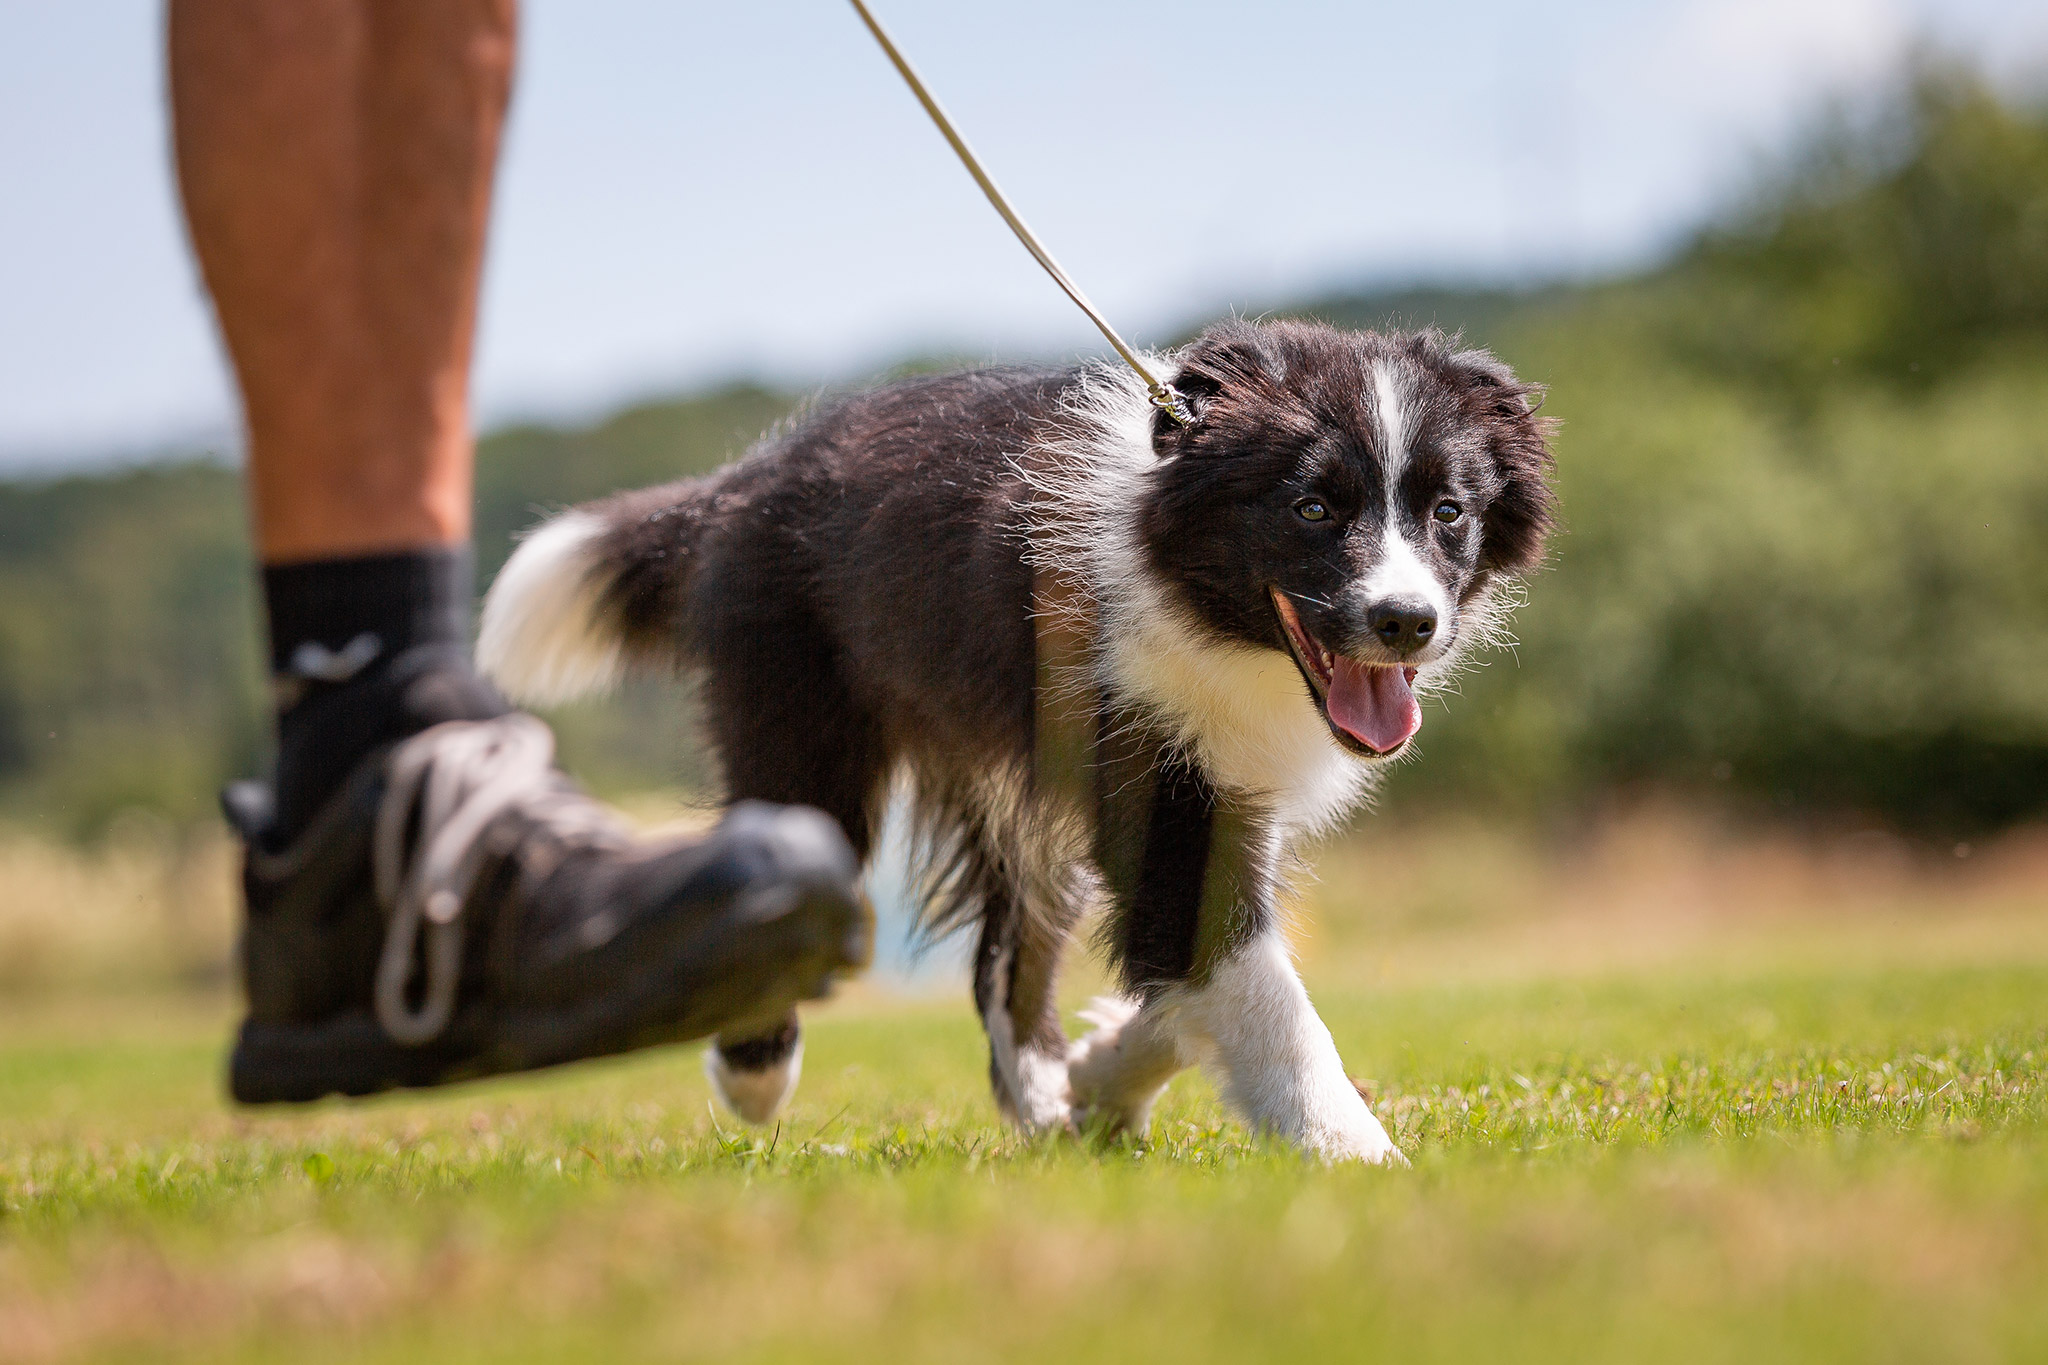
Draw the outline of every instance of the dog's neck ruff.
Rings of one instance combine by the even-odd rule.
[[[1048,701],[1085,691],[1099,707],[1138,714],[1165,736],[1174,753],[1236,804],[1256,810],[1284,835],[1325,830],[1349,812],[1368,791],[1372,770],[1335,744],[1292,660],[1285,653],[1223,641],[1194,617],[1150,563],[1134,520],[1161,462],[1153,449],[1151,409],[1135,376],[1107,365],[1084,370],[1068,397],[1058,427],[1017,461],[1017,472],[1033,492],[1026,521],[1027,555],[1037,576],[1041,715]],[[1172,356],[1154,360],[1169,374],[1177,367]],[[1063,660],[1048,675],[1043,662],[1049,655]],[[1056,624],[1061,638],[1048,641],[1047,630]]]

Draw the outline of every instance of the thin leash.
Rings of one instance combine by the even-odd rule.
[[[1032,256],[1097,327],[1121,357],[1146,384],[1151,403],[1184,427],[1193,424],[1193,415],[1181,393],[1155,375],[1082,292],[1013,209],[944,110],[863,0],[850,0],[856,11],[992,205]]]

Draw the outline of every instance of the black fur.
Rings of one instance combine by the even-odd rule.
[[[720,1037],[717,1046],[728,1067],[736,1071],[764,1071],[785,1064],[794,1052],[800,1037],[799,1023],[792,1013],[762,1031],[735,1038]]]
[[[1005,369],[912,379],[827,406],[723,474],[622,496],[592,508],[612,525],[602,554],[612,573],[611,601],[637,651],[706,662],[710,732],[732,796],[812,804],[838,817],[860,852],[868,850],[889,760],[920,751],[943,757],[942,772],[968,772],[1028,750],[1032,731],[1033,641],[1019,521],[1025,488],[1006,462],[1055,412],[1070,373]]]
[[[1210,856],[1217,794],[1199,770],[1180,757],[1170,757],[1160,766],[1146,827],[1140,875],[1129,905],[1115,920],[1121,931],[1112,940],[1128,985],[1141,987],[1148,982],[1185,980],[1194,966],[1198,939],[1199,917]]]

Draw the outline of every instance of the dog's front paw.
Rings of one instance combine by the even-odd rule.
[[[1123,998],[1101,997],[1079,1015],[1095,1028],[1069,1048],[1067,1069],[1074,1126],[1079,1131],[1112,1135],[1127,1133],[1142,1137],[1148,1129],[1153,1105],[1178,1064],[1171,1044],[1141,1020],[1139,1003]]]
[[[1375,1120],[1370,1131],[1323,1132],[1310,1135],[1302,1145],[1327,1161],[1358,1161],[1366,1164],[1402,1168],[1411,1163]]]
[[[1365,1085],[1355,1080],[1350,1080],[1350,1092],[1332,1097],[1334,1101],[1305,1131],[1300,1140],[1302,1146],[1329,1161],[1357,1161],[1372,1165],[1407,1167],[1410,1163],[1394,1143],[1370,1107],[1370,1096]]]

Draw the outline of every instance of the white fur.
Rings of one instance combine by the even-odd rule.
[[[606,630],[600,552],[604,523],[594,514],[572,511],[543,524],[527,537],[499,573],[484,602],[476,653],[478,667],[511,697],[525,704],[548,705],[611,689],[624,673],[623,647],[616,632]]]
[[[1332,1160],[1403,1163],[1403,1158],[1345,1071],[1330,1032],[1314,1010],[1280,935],[1270,932],[1217,964],[1206,985],[1176,989],[1168,997],[1186,1041],[1201,1045],[1225,1099],[1252,1124]]]
[[[1296,666],[1286,654],[1217,641],[1162,601],[1153,583],[1132,584],[1132,598],[1152,597],[1146,609],[1129,612],[1129,628],[1106,640],[1105,660],[1110,687],[1167,721],[1221,789],[1255,798],[1288,831],[1318,831],[1335,824],[1366,794],[1371,769],[1335,744]]]
[[[1075,1126],[1085,1129],[1098,1124],[1105,1130],[1143,1136],[1148,1130],[1153,1106],[1171,1077],[1189,1063],[1170,1019],[1144,1010],[1138,1000],[1102,997],[1081,1013],[1081,1019],[1095,1026],[1092,1032],[1070,1046],[1067,1067]]]
[[[1376,603],[1395,598],[1420,600],[1429,606],[1441,625],[1451,625],[1451,605],[1443,584],[1402,530],[1397,516],[1390,510],[1382,531],[1380,554],[1372,572],[1360,590],[1366,601]],[[1418,666],[1435,661],[1441,655],[1440,639],[1415,657]]]
[[[1210,1067],[1225,1101],[1250,1124],[1328,1159],[1405,1165],[1405,1160],[1346,1072],[1329,1031],[1314,1010],[1279,933],[1267,933],[1215,965],[1206,984],[1171,988],[1142,1006],[1127,1000],[1098,1001],[1090,1018],[1098,1027],[1070,1049],[1068,1067],[1076,1123],[1143,1132],[1159,1092],[1176,1071],[1198,1058]]]
[[[1373,419],[1380,438],[1384,472],[1385,503],[1380,549],[1374,571],[1361,589],[1367,601],[1377,602],[1392,598],[1413,598],[1426,602],[1444,626],[1451,625],[1451,605],[1442,583],[1401,528],[1399,485],[1410,455],[1406,405],[1402,375],[1395,365],[1382,358],[1371,365],[1375,400]],[[1442,650],[1432,648],[1419,662],[1432,662]]]
[[[777,1065],[760,1071],[742,1071],[731,1068],[715,1045],[706,1049],[704,1061],[705,1072],[716,1093],[727,1108],[744,1121],[757,1125],[766,1124],[777,1116],[796,1090],[801,1074],[803,1044],[800,1037],[788,1057]]]
[[[1374,361],[1371,367],[1375,399],[1374,419],[1381,441],[1390,516],[1395,506],[1395,493],[1408,459],[1408,433],[1406,429],[1406,412],[1401,377],[1395,366],[1383,359]]]
[[[1066,1057],[1027,1047],[1017,1053],[1015,1081],[1019,1124],[1028,1132],[1035,1133],[1062,1130],[1070,1126],[1071,1115]]]

